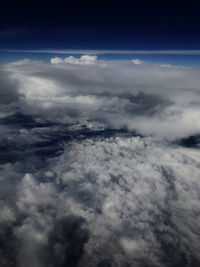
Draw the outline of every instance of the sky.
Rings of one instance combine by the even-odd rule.
[[[12,50],[49,49],[59,50],[64,49],[101,50],[190,50],[200,49],[200,40],[199,33],[200,21],[199,17],[200,5],[197,1],[166,1],[162,2],[152,1],[90,1],[47,1],[30,1],[26,3],[18,1],[4,1],[1,6],[0,27],[0,49]],[[178,56],[168,57],[167,56],[149,56],[149,60],[166,62],[170,60],[179,64],[183,63],[188,64],[198,64],[199,60],[199,56]],[[1,61],[5,61],[15,57],[19,59],[27,55],[19,53],[11,54],[0,51]],[[47,55],[34,55],[29,53],[26,57],[36,58],[43,56],[44,60],[51,57]],[[121,56],[121,59],[127,58],[128,56]],[[116,54],[109,57],[115,58]],[[141,54],[142,60],[145,56]],[[135,56],[132,52],[130,56]]]
[[[0,8],[0,267],[187,267],[200,267],[200,76],[200,70],[199,3],[192,1],[163,1],[159,3],[152,1],[39,1],[28,1],[24,3],[17,1],[4,1]]]

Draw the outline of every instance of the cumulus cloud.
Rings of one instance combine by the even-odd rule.
[[[64,59],[58,58],[59,57],[53,58],[51,59],[51,63],[54,64],[66,63],[79,64],[92,64],[96,62],[97,60],[97,56],[85,55],[81,56],[80,58],[76,58],[72,56],[70,56]]]
[[[171,266],[175,265],[188,266],[196,266],[200,262],[199,253],[199,226],[198,222],[199,206],[199,151],[180,147],[161,142],[152,138],[128,137],[121,136],[117,137],[87,137],[84,141],[77,140],[66,142],[62,155],[48,160],[48,164],[39,169],[31,157],[25,165],[35,165],[35,169],[24,174],[25,168],[22,162],[8,166],[4,165],[2,170],[1,191],[7,199],[1,212],[4,216],[0,217],[2,226],[9,222],[14,236],[9,241],[14,246],[18,245],[17,253],[14,266],[50,266],[64,266],[69,263],[73,266],[98,266],[107,262],[108,266],[143,266],[147,263],[151,266]],[[2,245],[2,254],[6,258],[5,249]],[[12,183],[13,179],[17,179],[16,183]],[[6,192],[4,184],[8,185]],[[4,266],[12,266],[8,264]]]
[[[200,266],[199,243],[200,184],[199,179],[200,154],[199,147],[199,69],[190,67],[154,64],[136,59],[132,61],[109,61],[99,60],[94,56],[83,56],[79,58],[69,57],[65,59],[53,58],[49,64],[39,61],[25,60],[2,65],[2,74],[0,78],[2,86],[1,94],[0,141],[0,265],[4,267],[42,267],[83,266],[96,267],[105,266],[166,267],[170,266],[195,267]]]
[[[131,60],[133,63],[137,65],[138,64],[142,64],[142,61],[138,59]]]
[[[151,134],[163,136],[171,138],[181,137],[185,137],[198,134],[200,129],[198,121],[199,109],[199,69],[194,67],[184,67],[143,62],[137,59],[130,61],[107,61],[97,60],[97,56],[89,56],[88,55],[77,58],[71,56],[65,59],[59,58],[51,58],[51,64],[38,61],[26,60],[8,64],[3,68],[12,73],[12,77],[20,84],[19,92],[26,97],[21,102],[21,106],[25,113],[40,114],[45,118],[67,122],[78,121],[87,121],[104,123],[105,127],[114,128],[127,128],[145,135]]]

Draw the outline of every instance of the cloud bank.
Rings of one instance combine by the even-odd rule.
[[[100,61],[96,56],[86,55],[80,57],[52,58],[50,64],[39,61],[25,60],[1,65],[0,72],[0,131],[0,266],[5,267],[61,267],[65,266],[114,267],[156,267],[196,267],[200,265],[199,251],[200,247],[199,224],[200,204],[200,151],[199,68],[147,63],[135,58],[131,61]]]
[[[98,61],[96,56],[89,56],[85,55],[78,58],[71,56],[64,59],[58,58],[51,58],[51,65],[43,62],[26,60],[8,64],[4,68],[7,72],[12,73],[12,77],[19,85],[19,91],[13,91],[12,97],[18,97],[21,93],[21,99],[19,107],[22,113],[33,114],[37,114],[45,119],[64,122],[85,121],[102,125],[109,128],[126,128],[144,135],[158,135],[168,138],[185,137],[198,134],[200,130],[199,115],[199,68],[178,66],[159,64],[154,64],[138,60],[126,61]],[[9,88],[6,94],[9,94]]]

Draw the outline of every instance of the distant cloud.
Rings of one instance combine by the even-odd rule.
[[[142,61],[138,59],[131,60],[133,63],[137,65],[138,64],[142,64]]]
[[[66,57],[68,58],[63,59],[56,57],[57,58],[53,58],[49,61],[53,64],[65,63],[80,64],[92,64],[96,62],[97,60],[97,56],[85,55],[81,56],[80,58],[76,58],[72,56]]]
[[[57,57],[51,59],[51,64],[38,61],[25,60],[7,64],[5,68],[19,84],[19,93],[25,97],[22,106],[30,113],[37,113],[51,120],[57,119],[62,121],[71,122],[75,120],[82,121],[91,121],[104,123],[105,127],[118,128],[125,127],[145,135],[153,134],[171,138],[184,137],[200,132],[200,126],[198,118],[200,111],[198,101],[200,93],[199,88],[199,68],[156,64],[142,61],[135,59],[128,61],[111,61],[97,60],[97,56],[85,55],[78,58],[71,56],[63,59]]]
[[[83,55],[87,54],[92,55],[96,55],[115,54],[130,54],[135,55],[139,54],[144,55],[192,55],[200,55],[200,50],[84,50],[62,49],[64,50],[58,49],[47,49],[29,50],[5,49],[1,49],[0,51],[12,52],[23,53],[40,53],[59,54],[68,54],[68,55],[72,54]]]

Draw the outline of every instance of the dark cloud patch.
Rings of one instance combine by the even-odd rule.
[[[33,116],[28,115],[20,113],[16,113],[11,115],[0,119],[0,122],[2,125],[6,125],[10,127],[17,128],[25,128],[27,129],[35,127],[39,127],[42,125],[36,123]]]
[[[107,129],[97,130],[89,128],[86,123],[80,125],[77,121],[77,124],[67,124],[61,123],[45,120],[40,120],[37,116],[26,115],[19,113],[14,114],[0,119],[0,124],[6,129],[6,133],[4,137],[2,135],[2,141],[0,145],[0,163],[13,163],[19,161],[26,161],[34,157],[42,158],[43,160],[60,155],[63,151],[64,147],[64,143],[69,142],[75,139],[82,140],[89,138],[97,138],[101,137],[108,138],[112,136],[130,136],[137,135],[136,133],[128,131],[127,129]]]
[[[100,261],[97,266],[100,267],[111,267],[112,265],[112,259],[106,259],[101,261]]]
[[[0,119],[0,124],[5,127],[7,127],[7,134],[4,140],[0,145],[1,149],[0,156],[1,163],[21,161],[26,161],[34,157],[39,157],[44,159],[50,157],[57,155],[62,151],[62,141],[67,140],[68,135],[63,133],[63,129],[54,123],[44,121],[42,122],[37,122],[37,118],[29,115],[25,115],[20,113],[16,113],[16,114]],[[54,129],[47,131],[50,127],[54,128]],[[57,126],[56,131],[55,130],[56,125]],[[58,130],[62,129],[61,131]]]
[[[3,104],[7,104],[18,101],[19,100],[18,85],[18,81],[10,78],[10,73],[2,69],[2,66],[0,69],[0,103]]]
[[[71,216],[64,218],[56,220],[53,231],[49,235],[49,248],[48,246],[49,255],[48,260],[50,265],[54,267],[58,266],[59,267],[69,266],[74,267],[78,265],[84,252],[84,246],[86,242],[87,242],[89,238],[89,234],[87,230],[83,228],[84,220],[81,218]]]
[[[182,138],[178,143],[183,146],[185,147],[192,148],[200,148],[200,136],[198,135],[196,136],[190,136],[186,138]]]
[[[131,102],[125,108],[126,111],[136,116],[141,115],[152,116],[160,112],[168,106],[172,104],[172,103],[161,98],[160,96],[156,95],[152,95],[146,94],[142,92],[140,92],[136,95],[132,95],[127,93],[120,95],[120,98],[124,98]]]
[[[1,222],[0,227],[0,265],[3,267],[16,267],[17,263],[17,255],[18,241],[14,233],[14,226],[15,225],[6,223],[2,224]]]

